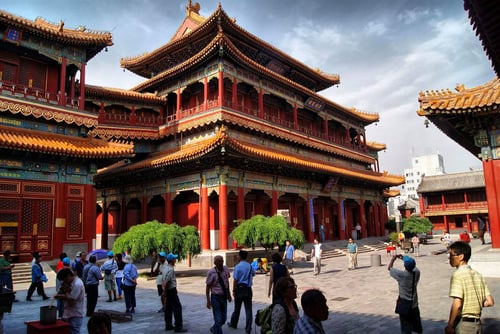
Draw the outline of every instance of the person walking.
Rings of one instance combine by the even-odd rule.
[[[252,291],[253,279],[255,273],[249,262],[247,262],[248,252],[244,250],[240,250],[238,255],[239,261],[235,267],[233,273],[233,293],[235,302],[234,305],[234,309],[228,326],[236,329],[239,319],[242,303],[245,307],[245,314],[246,318],[245,329],[246,334],[250,334],[252,329],[253,316],[252,307],[252,299],[253,295]]]
[[[297,286],[292,278],[288,277],[282,277],[277,282],[275,287],[276,297],[277,297],[273,304],[271,316],[271,326],[273,334],[292,334],[296,323],[299,318],[299,311],[295,300],[297,297]]]
[[[272,300],[274,304],[276,296],[274,289],[277,281],[282,277],[289,277],[289,272],[285,265],[282,264],[282,256],[278,253],[273,253],[272,257],[273,265],[271,266],[269,278],[268,291],[268,297],[270,297],[272,292]]]
[[[294,329],[294,334],[326,334],[321,322],[327,320],[329,315],[326,297],[324,295],[320,290],[315,289],[311,289],[304,292],[301,297],[301,304],[304,314],[297,322]]]
[[[355,227],[357,239],[358,240],[362,239],[361,238],[361,232],[362,228],[360,224],[358,223],[360,222],[358,222]]]
[[[420,241],[418,236],[416,235],[418,234],[414,234],[414,235],[411,240],[414,254],[415,257],[419,257],[419,245]]]
[[[210,328],[210,332],[216,334],[223,334],[222,327],[227,319],[227,303],[232,301],[232,299],[229,287],[229,283],[230,273],[228,267],[224,265],[224,261],[221,255],[214,256],[214,264],[215,266],[208,271],[206,279],[206,290],[207,308],[212,309],[214,320],[214,325]]]
[[[36,288],[38,295],[42,295],[43,301],[50,298],[45,294],[44,287],[43,283],[47,281],[47,279],[45,275],[42,267],[40,263],[41,261],[41,255],[37,252],[33,253],[34,258],[34,262],[32,265],[32,271],[31,269],[32,277],[32,282],[28,290],[26,300],[28,301],[32,301],[31,297]]]
[[[490,307],[494,306],[494,300],[488,288],[484,279],[480,273],[472,269],[468,263],[472,252],[469,244],[462,241],[456,241],[449,246],[449,261],[451,266],[458,269],[453,274],[450,283],[449,297],[453,299],[450,311],[448,322],[445,331],[446,334],[481,333],[481,313],[483,307]]]
[[[123,274],[123,270],[126,264],[123,260],[123,257],[121,253],[117,253],[116,256],[117,270],[115,274],[115,278],[118,297],[117,295],[117,300],[121,300],[123,298],[122,296],[123,292],[122,290]]]
[[[107,291],[108,297],[107,302],[117,301],[116,284],[115,275],[118,268],[117,263],[114,258],[114,254],[111,250],[106,253],[108,258],[101,267],[101,270],[104,274],[104,280],[105,290]]]
[[[165,330],[174,330],[174,332],[188,332],[183,326],[182,307],[179,299],[177,289],[177,285],[174,267],[178,258],[178,254],[169,253],[166,258],[168,264],[165,269],[164,274],[162,272],[165,298],[165,311],[164,316],[165,326]],[[174,318],[174,326],[172,323],[172,315]]]
[[[5,287],[8,289],[13,290],[12,274],[12,270],[15,266],[16,265],[11,263],[11,254],[10,250],[6,250],[5,252],[4,250],[3,256],[0,260],[0,286],[1,288]]]
[[[293,264],[295,256],[295,247],[291,244],[290,240],[286,240],[286,245],[285,250],[283,255],[284,263],[283,263],[287,268],[289,272],[289,274],[293,275]]]
[[[357,263],[358,247],[356,243],[354,243],[353,239],[349,237],[347,246],[348,254],[348,270],[353,270],[357,268]]]
[[[318,275],[321,271],[321,260],[323,249],[322,245],[319,241],[317,237],[315,237],[313,246],[311,250],[311,259],[313,263],[313,269],[314,275]]]
[[[479,217],[477,218],[478,224],[478,237],[483,245],[485,244],[485,241],[484,236],[487,229],[486,220],[484,217]]]
[[[135,313],[136,301],[136,290],[138,275],[137,267],[133,263],[132,257],[128,254],[124,259],[125,264],[123,272],[123,279],[122,288],[125,296],[126,312],[124,313],[128,314]]]
[[[399,292],[397,303],[396,311],[399,315],[401,331],[402,334],[410,334],[413,332],[422,333],[422,327],[420,313],[418,305],[418,300],[417,287],[420,277],[420,270],[416,267],[416,263],[414,259],[408,256],[394,255],[388,265],[389,275],[398,282]],[[404,265],[405,270],[400,270],[393,267],[395,260],[399,258],[402,260]],[[404,305],[408,307],[405,309],[399,307]]]
[[[62,282],[60,289],[54,297],[55,299],[63,301],[64,309],[62,317],[62,320],[70,324],[70,334],[80,334],[81,327],[83,322],[84,310],[85,289],[82,281],[69,267],[69,257],[68,260],[68,267],[63,267],[57,274],[57,280]]]
[[[86,316],[89,317],[94,313],[98,298],[99,281],[104,279],[99,268],[96,264],[96,255],[91,255],[88,262],[83,269],[82,280],[85,285],[85,290],[87,294],[87,305]],[[83,254],[82,259],[83,261]]]

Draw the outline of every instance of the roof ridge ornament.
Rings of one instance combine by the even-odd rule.
[[[190,16],[191,12],[195,12],[194,13],[199,15],[199,12],[201,8],[200,4],[197,1],[193,6],[191,0],[188,0],[187,7],[186,5],[186,10],[187,16]]]

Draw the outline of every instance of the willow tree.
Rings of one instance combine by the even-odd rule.
[[[253,248],[258,243],[267,250],[275,245],[283,245],[287,239],[297,248],[303,247],[304,241],[304,236],[301,230],[290,227],[284,217],[276,215],[272,217],[268,217],[261,215],[257,215],[240,223],[233,231],[230,236],[240,245],[242,245]]]
[[[192,226],[181,227],[175,223],[169,224],[161,223],[156,220],[133,226],[126,232],[119,236],[115,241],[112,249],[116,253],[128,252],[134,258],[143,258],[149,255],[152,250],[169,252],[179,255],[179,259],[184,259],[198,254],[201,252],[199,235],[197,229]]]

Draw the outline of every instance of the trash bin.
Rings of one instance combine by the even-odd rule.
[[[371,254],[370,259],[371,267],[381,266],[381,255],[379,254]]]

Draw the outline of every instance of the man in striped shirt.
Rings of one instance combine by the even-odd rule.
[[[481,333],[481,312],[483,307],[490,307],[494,305],[494,301],[482,275],[471,268],[468,264],[471,254],[471,246],[467,243],[462,241],[458,241],[451,244],[449,248],[449,262],[451,266],[457,268],[451,278],[449,295],[453,300],[450,311],[448,324],[445,328],[445,334],[462,333]]]

